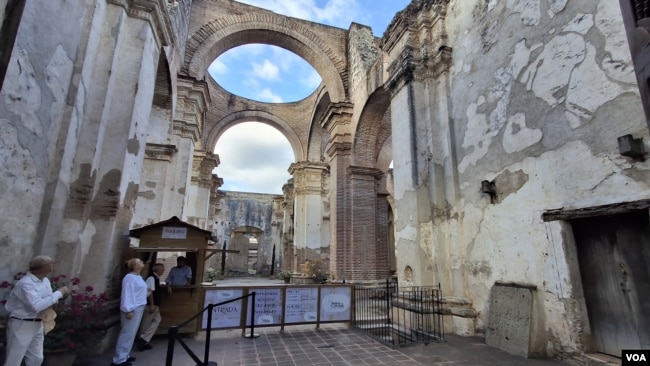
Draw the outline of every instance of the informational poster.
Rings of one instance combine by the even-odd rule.
[[[318,288],[294,287],[287,287],[286,292],[285,315],[285,323],[301,323],[308,322],[312,323],[317,321],[318,301]]]
[[[320,322],[337,321],[350,321],[351,290],[350,287],[343,287],[323,286],[321,289],[321,303]]]
[[[211,329],[228,328],[235,328],[241,326],[242,307],[242,300],[238,300],[230,303],[213,308]],[[243,296],[243,291],[240,287],[239,289],[227,289],[205,290],[205,306],[212,304],[216,304],[237,298]],[[202,325],[202,329],[207,329],[208,315],[206,311],[203,315]]]
[[[253,313],[255,317],[255,324],[260,326],[275,325],[280,325],[282,322],[282,288],[251,288],[248,293],[256,292],[254,313],[252,310],[252,297],[249,297],[249,302],[247,320],[247,325],[251,326],[251,314]]]

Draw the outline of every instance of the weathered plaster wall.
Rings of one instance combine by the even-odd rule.
[[[2,91],[0,95],[0,162],[3,172],[0,176],[0,205],[7,214],[0,223],[0,246],[5,254],[0,261],[0,275],[5,277],[23,269],[31,256],[42,251],[52,254],[57,250],[50,246],[41,249],[41,241],[45,235],[41,222],[48,219],[60,222],[64,202],[60,199],[66,195],[71,178],[69,173],[70,155],[65,153],[65,144],[75,145],[74,129],[78,128],[77,114],[83,109],[83,100],[74,108],[70,107],[67,98],[75,99],[75,92],[78,84],[72,82],[72,75],[80,76],[73,71],[81,39],[88,34],[83,27],[88,15],[85,3],[73,4],[63,1],[53,1],[48,3],[30,2],[26,4]],[[58,17],[43,17],[42,14],[54,14],[60,11],[65,15]],[[67,135],[70,128],[72,136]]]
[[[126,244],[123,233],[128,227],[133,214],[145,149],[145,134],[148,125],[159,55],[164,42],[165,23],[153,15],[150,21],[138,17],[161,9],[165,2],[149,2],[143,12],[130,12],[131,3],[114,4],[103,0],[89,0],[72,3],[66,1],[28,2],[22,18],[10,64],[10,72],[2,88],[0,106],[0,149],[5,173],[0,178],[0,206],[12,214],[0,223],[2,242],[8,255],[0,263],[0,275],[4,276],[23,269],[29,258],[38,253],[51,254],[59,259],[58,272],[84,276],[86,281],[102,287],[113,278],[119,282],[121,248]]]
[[[451,114],[455,128],[454,152],[456,156],[461,202],[452,209],[461,215],[449,216],[447,229],[440,236],[450,236],[450,241],[436,242],[460,253],[440,262],[440,271],[465,273],[465,296],[470,297],[478,314],[478,331],[486,327],[490,289],[497,280],[537,286],[536,308],[545,325],[532,338],[551,352],[575,352],[581,341],[572,337],[579,332],[580,294],[575,293],[569,278],[563,236],[565,231],[559,223],[542,223],[541,214],[546,210],[556,208],[577,208],[645,198],[650,192],[647,162],[635,162],[618,154],[617,137],[628,133],[648,141],[648,134],[625,38],[618,2],[601,1],[473,1],[451,2],[447,18],[450,45],[453,49],[451,80]],[[495,181],[497,194],[494,204],[480,190],[481,180]],[[405,197],[398,184],[400,174],[396,171],[396,200]]]
[[[274,243],[276,247],[276,259],[280,258],[281,233],[273,228],[282,225],[283,214],[274,212],[274,200],[281,200],[282,196],[267,194],[226,191],[219,191],[216,213],[212,218],[214,223],[213,228],[213,234],[221,244],[225,241],[229,243],[227,249],[235,249],[229,244],[243,232],[249,232],[255,235],[258,242],[258,257],[257,274],[268,275],[270,271]],[[237,248],[243,251],[237,254],[228,253],[227,258],[232,258],[233,262],[242,265],[247,254],[242,248]],[[230,259],[227,259],[227,266],[230,266]]]

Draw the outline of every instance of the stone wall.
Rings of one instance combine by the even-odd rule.
[[[222,242],[227,241],[227,249],[241,251],[237,253],[228,253],[226,261],[226,275],[231,271],[241,274],[248,274],[248,249],[255,249],[248,246],[249,240],[246,236],[254,236],[257,241],[257,274],[265,276],[270,274],[271,264],[274,244],[276,248],[276,261],[281,259],[281,233],[273,228],[282,225],[283,213],[277,211],[274,201],[283,198],[277,195],[226,191],[219,191],[216,206],[216,212],[213,218],[213,234],[218,240],[217,246],[221,248]]]

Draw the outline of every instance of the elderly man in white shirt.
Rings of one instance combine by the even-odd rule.
[[[69,293],[69,289],[65,286],[53,292],[47,275],[52,272],[55,261],[50,257],[41,255],[33,258],[29,264],[29,271],[14,287],[10,294],[5,307],[10,316],[7,326],[7,354],[4,366],[20,366],[24,358],[25,366],[40,366],[43,361],[43,349],[44,335],[43,324],[39,316],[42,311],[53,305],[64,296]]]

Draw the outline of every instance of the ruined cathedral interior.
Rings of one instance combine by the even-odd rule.
[[[58,258],[58,270],[82,277],[100,287],[114,286],[129,245],[128,231],[175,217],[209,232],[234,247],[254,237],[258,244],[257,273],[266,276],[275,267],[295,271],[304,260],[325,260],[331,280],[362,284],[395,276],[402,286],[440,286],[450,318],[446,332],[479,337],[503,325],[506,308],[519,311],[529,342],[512,346],[518,354],[564,359],[596,352],[619,356],[622,349],[650,349],[650,163],[645,152],[649,149],[650,1],[644,0],[414,0],[396,15],[381,38],[366,25],[353,23],[345,30],[286,16],[231,0],[4,0],[0,51],[0,205],[4,213],[0,219],[0,279],[10,278],[40,252]],[[231,94],[210,77],[206,69],[219,56],[232,48],[253,43],[277,46],[299,55],[317,71],[323,81],[312,95],[293,103],[262,103]],[[213,173],[223,157],[212,152],[223,132],[246,120],[276,127],[288,140],[296,160],[287,168],[292,177],[277,196],[220,190],[226,177]]]

